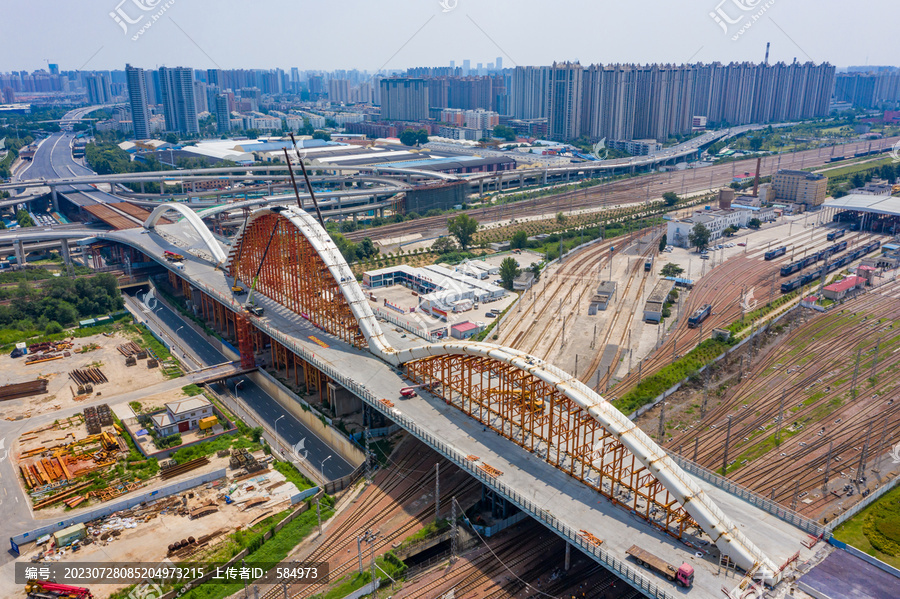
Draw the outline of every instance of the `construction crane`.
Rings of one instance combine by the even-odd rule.
[[[535,412],[542,412],[544,409],[544,401],[540,398],[532,398],[530,392],[523,390],[493,390],[488,390],[489,396],[501,396],[505,398],[511,398],[518,399],[520,404],[525,408]]]

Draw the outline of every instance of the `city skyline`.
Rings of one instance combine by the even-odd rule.
[[[338,27],[323,27],[334,12],[329,5],[300,6],[279,0],[268,3],[266,11],[247,11],[243,5],[227,0],[212,5],[159,0],[141,3],[154,8],[142,11],[133,0],[118,3],[90,1],[76,5],[59,5],[48,15],[36,5],[24,5],[5,17],[4,37],[12,47],[33,44],[34,23],[41,23],[41,47],[25,56],[8,53],[0,59],[0,71],[47,69],[49,63],[58,64],[61,71],[118,69],[125,62],[147,69],[187,64],[195,68],[276,68],[314,70],[360,69],[370,73],[415,67],[491,63],[501,56],[505,67],[551,64],[555,62],[618,63],[760,62],[763,58],[767,41],[772,43],[770,62],[829,62],[839,67],[890,64],[900,52],[900,39],[862,34],[870,24],[869,15],[892,8],[887,2],[876,0],[863,11],[848,11],[834,20],[835,1],[817,3],[816,10],[772,1],[758,3],[753,11],[741,11],[734,2],[693,2],[688,6],[657,3],[608,6],[574,6],[585,18],[572,19],[572,11],[546,11],[546,5],[529,0],[476,5],[468,0],[416,3],[400,0],[364,4],[342,14]],[[85,31],[77,45],[71,45],[73,23]],[[564,34],[565,49],[549,37],[552,32]],[[251,39],[264,34],[265,48],[254,46]],[[851,35],[854,43],[834,43]],[[272,14],[286,14],[286,18],[271,20]],[[358,43],[337,43],[345,37]]]

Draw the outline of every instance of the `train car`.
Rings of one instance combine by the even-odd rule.
[[[836,245],[837,252],[838,251],[842,251],[846,249],[847,247],[847,241],[845,240]]]
[[[838,157],[831,157],[829,160],[829,162],[834,163],[832,162],[837,162],[845,160],[846,159],[842,156]]]
[[[711,304],[707,304],[697,310],[689,317],[688,322],[688,328],[697,328],[711,313]]]
[[[880,249],[881,245],[881,241],[875,241],[866,246],[866,253],[869,253],[878,249]]]
[[[796,262],[782,267],[779,274],[783,277],[788,276],[791,274],[798,272],[801,268],[799,263]]]
[[[798,288],[801,284],[799,279],[795,279],[788,282],[783,283],[781,286],[781,293],[788,293]]]
[[[767,261],[772,260],[781,256],[785,255],[786,251],[786,246],[782,246],[776,249],[768,251],[764,255],[764,259]]]
[[[831,232],[827,235],[827,239],[828,241],[832,241],[844,236],[846,232],[845,228],[840,230]]]

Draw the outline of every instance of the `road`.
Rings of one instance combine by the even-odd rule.
[[[286,457],[290,457],[290,449],[303,441],[297,453],[306,460],[308,467],[320,472],[329,481],[353,472],[354,466],[345,460],[273,398],[246,376],[239,380],[229,380],[215,390],[227,399],[234,395],[240,402],[232,402],[228,407],[235,410],[242,419],[252,426],[255,420],[274,432],[276,420],[278,440],[268,439],[272,447],[284,447]],[[181,349],[182,361],[198,368],[227,362],[231,360],[215,347],[202,335],[186,324],[182,317],[159,300],[152,311],[141,301],[145,297],[142,291],[136,298],[133,291],[126,294],[131,300],[131,306],[138,306],[151,329],[159,336]],[[234,389],[240,381],[240,389]]]

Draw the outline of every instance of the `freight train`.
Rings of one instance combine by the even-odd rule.
[[[797,289],[820,278],[825,274],[833,272],[862,257],[880,248],[882,243],[878,241],[873,241],[865,246],[848,253],[833,262],[822,266],[812,271],[785,283],[781,284],[781,293],[788,293]]]
[[[764,260],[769,261],[779,257],[785,255],[787,248],[786,246],[782,246],[776,249],[769,251],[764,254]]]
[[[697,328],[704,320],[710,316],[711,312],[711,304],[706,304],[694,312],[688,319],[688,328]]]
[[[840,229],[842,230],[835,231],[828,233],[827,238],[828,241],[833,241],[845,235],[846,233],[846,229]]]
[[[784,277],[799,271],[821,260],[825,260],[829,257],[846,249],[847,245],[847,241],[842,241],[816,253],[810,255],[803,259],[782,267],[780,271],[781,276]]]

